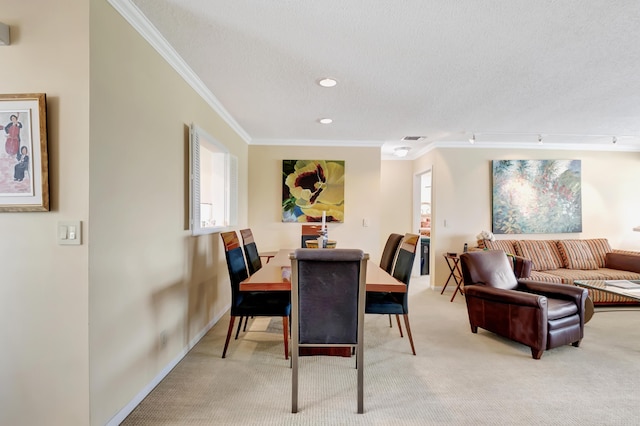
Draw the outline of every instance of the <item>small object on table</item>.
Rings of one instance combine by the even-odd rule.
[[[460,259],[457,255],[457,253],[453,253],[447,252],[444,256],[448,266],[450,270],[450,273],[441,292],[442,295],[447,286],[452,278],[455,284],[456,284],[456,288],[450,301],[452,303],[458,291],[463,294],[461,286],[463,285],[463,276],[459,265]]]

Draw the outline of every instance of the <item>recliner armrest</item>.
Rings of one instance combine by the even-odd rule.
[[[480,285],[471,285],[469,286],[465,286],[464,290],[465,298],[474,297],[497,302],[502,303],[541,308],[546,307],[547,302],[546,297],[530,293],[522,292],[514,290],[509,290],[496,288]]]
[[[523,279],[517,281],[519,285],[518,289],[531,292],[551,298],[560,299],[558,298],[574,300],[579,305],[581,305],[581,301],[586,298],[588,293],[586,289],[566,284],[549,283]]]

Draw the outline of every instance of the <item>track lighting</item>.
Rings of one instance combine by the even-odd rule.
[[[475,134],[474,135],[473,133],[471,138],[469,138],[469,142],[470,144],[474,144],[476,139]]]

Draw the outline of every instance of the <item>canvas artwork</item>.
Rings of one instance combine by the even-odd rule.
[[[493,160],[492,226],[494,234],[574,233],[582,232],[581,190],[581,160]]]
[[[327,222],[344,222],[344,182],[345,162],[338,160],[283,160],[282,211],[282,222],[321,222],[324,214]]]

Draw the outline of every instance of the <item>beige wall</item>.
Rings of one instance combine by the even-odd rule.
[[[249,150],[249,210],[248,217],[259,251],[266,251],[289,247],[294,248],[300,247],[301,224],[282,223],[282,160],[287,159],[312,160],[316,159],[345,160],[345,223],[329,223],[329,238],[337,240],[339,248],[361,248],[370,254],[372,260],[379,263],[382,201],[379,196],[380,190],[380,148],[350,148],[332,147],[328,148],[284,146],[253,146]],[[369,227],[362,227],[364,217],[369,220]]]
[[[208,325],[223,315],[230,301],[230,287],[219,234],[192,237],[187,225],[188,175],[188,125],[195,123],[228,147],[239,158],[239,217],[242,224],[247,222],[247,145],[190,87],[122,17],[103,0],[91,0],[91,114],[90,193],[89,309],[91,424],[105,424],[186,350]]]
[[[0,93],[45,93],[47,97],[48,145],[51,211],[31,213],[0,213],[2,284],[0,288],[0,400],[0,425],[81,425],[89,422],[88,330],[87,305],[88,296],[87,245],[59,246],[56,240],[57,221],[82,220],[86,230],[88,212],[89,64],[88,52],[89,46],[88,3],[80,0],[47,1],[0,0],[1,21],[10,26],[12,44],[0,47]]]
[[[637,184],[640,180],[639,153],[624,153],[581,151],[533,150],[511,150],[483,149],[474,147],[466,149],[436,149],[414,162],[414,172],[433,166],[433,210],[431,247],[432,259],[435,263],[435,275],[432,271],[432,285],[441,287],[449,274],[442,254],[448,251],[461,252],[465,241],[470,247],[475,245],[475,236],[483,230],[491,230],[491,160],[508,159],[582,159],[582,192],[583,232],[578,234],[549,234],[521,235],[522,239],[551,238],[580,238],[607,237],[613,248],[640,249],[640,233],[632,232],[632,228],[640,223],[640,198],[636,197]],[[496,238],[511,238],[512,236],[500,235]]]
[[[413,170],[411,161],[382,161],[380,173],[381,177],[381,189],[380,193],[381,205],[381,224],[380,235],[381,239],[379,243],[381,250],[384,245],[389,234],[394,233],[402,234],[416,232],[417,230],[413,223]]]

